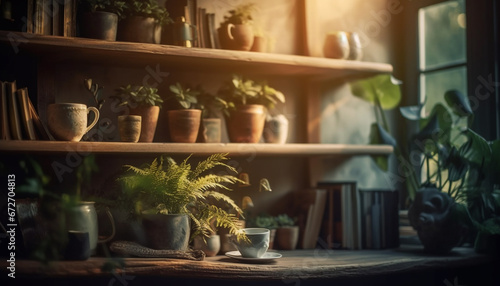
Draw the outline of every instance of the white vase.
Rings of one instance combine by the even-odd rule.
[[[265,143],[273,143],[282,144],[286,143],[288,135],[289,124],[288,120],[284,115],[280,114],[275,116],[269,117],[266,121],[263,133]]]

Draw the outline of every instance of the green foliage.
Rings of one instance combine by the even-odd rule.
[[[84,80],[84,85],[86,89],[86,90],[90,92],[98,109],[101,110],[102,107],[105,101],[105,100],[101,98],[102,91],[103,87],[98,85],[97,83],[94,83],[92,79],[88,78],[87,78],[85,79]]]
[[[265,82],[258,83],[253,80],[242,77],[244,76],[234,74],[231,81],[225,82],[218,91],[218,99],[224,107],[223,110],[229,115],[228,110],[234,109],[237,105],[256,104],[264,105],[270,110],[275,108],[276,104],[285,102],[285,97],[283,93],[271,87]]]
[[[211,224],[215,222],[215,227],[229,228],[230,233],[240,236],[244,234],[239,231],[236,214],[242,215],[242,211],[230,197],[217,190],[223,190],[227,191],[232,190],[227,186],[241,182],[238,178],[227,173],[219,175],[208,172],[219,166],[228,172],[236,173],[235,169],[224,162],[228,160],[227,154],[215,154],[199,162],[194,169],[188,162],[190,156],[180,163],[168,156],[160,156],[151,163],[141,168],[127,165],[127,171],[118,179],[122,184],[124,194],[123,199],[127,208],[133,210],[135,214],[149,213],[168,214],[187,214],[191,217],[193,230],[191,236],[192,238],[198,235],[207,236],[214,231]],[[231,207],[229,212],[215,204],[222,203]]]
[[[256,227],[263,228],[274,229],[278,227],[278,224],[275,218],[275,217],[272,216],[264,213],[252,218],[249,218],[247,223],[249,228],[250,227]]]
[[[201,92],[192,88],[188,86],[184,87],[178,82],[174,84],[169,86],[170,91],[173,93],[173,97],[181,108],[188,109],[195,108],[197,103],[198,103],[198,99],[197,99]]]
[[[287,214],[281,214],[277,216],[276,215],[275,219],[279,227],[286,227],[295,226],[296,224],[296,218],[293,218],[291,217]]]
[[[88,11],[92,12],[101,11],[113,13],[117,14],[120,18],[126,6],[126,5],[125,1],[105,0],[80,0],[79,2],[81,7],[84,11]]]
[[[243,4],[236,7],[235,9],[228,11],[229,15],[225,15],[224,18],[224,22],[221,24],[230,23],[235,25],[240,24],[250,24],[254,21],[253,20],[252,14],[256,12],[256,8],[254,3],[250,3],[246,4]]]
[[[159,5],[157,0],[126,0],[126,7],[123,14],[125,18],[132,16],[136,16],[151,17],[157,20],[160,25],[164,25],[168,24],[173,23],[173,21],[170,16],[166,8]]]
[[[157,106],[162,107],[163,100],[158,93],[158,89],[153,87],[136,85],[132,86],[128,85],[126,86],[122,86],[115,90],[117,94],[112,98],[116,98],[121,101],[120,106],[125,105],[129,106],[130,108],[134,108],[144,106]]]

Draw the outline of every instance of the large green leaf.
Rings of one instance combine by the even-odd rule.
[[[420,106],[408,106],[404,107],[400,107],[400,112],[403,117],[409,120],[415,121],[421,119],[421,111],[422,107]]]
[[[379,75],[366,79],[359,80],[355,82],[351,83],[351,90],[354,95],[373,104],[377,105],[379,103],[383,109],[393,109],[400,103],[401,97],[401,93],[400,86],[402,82],[391,75],[387,74]]]
[[[468,99],[462,93],[457,90],[450,90],[446,92],[445,93],[444,97],[446,101],[446,102],[455,114],[461,117],[465,117],[473,114],[473,112]]]
[[[459,150],[462,157],[472,164],[479,166],[489,166],[492,158],[492,150],[488,142],[482,137],[470,129],[466,129],[463,133],[468,139],[466,143],[461,146]]]
[[[429,139],[442,144],[448,144],[450,139],[450,134],[453,122],[452,116],[448,110],[444,105],[438,103],[434,107],[429,118],[421,119],[420,123],[423,127],[420,132],[415,135],[416,140],[429,140]]]

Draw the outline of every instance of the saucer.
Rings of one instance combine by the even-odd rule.
[[[242,257],[241,253],[238,251],[230,251],[225,253],[225,255],[229,257],[237,260],[242,262],[253,263],[266,263],[282,257],[283,256],[279,253],[275,252],[266,252],[262,257],[258,258],[250,258]]]

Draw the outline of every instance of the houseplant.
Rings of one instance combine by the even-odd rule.
[[[153,87],[137,85],[128,85],[126,86],[122,86],[115,90],[116,94],[112,97],[120,101],[119,106],[128,106],[130,114],[141,116],[141,134],[138,142],[152,142],[155,134],[159,113],[163,103],[163,100],[158,93],[158,89]]]
[[[256,143],[260,141],[262,134],[268,110],[274,109],[276,104],[285,102],[285,97],[281,92],[269,87],[266,83],[258,83],[252,80],[239,75],[233,75],[231,80],[224,83],[218,92],[218,97],[224,106],[223,110],[226,116],[226,122],[230,141],[240,143]]]
[[[231,234],[244,238],[244,234],[239,229],[234,212],[241,215],[241,210],[232,199],[217,190],[230,190],[229,185],[239,182],[238,178],[227,173],[237,171],[225,163],[228,159],[226,154],[214,154],[199,162],[193,169],[189,161],[191,155],[178,164],[172,157],[160,156],[151,163],[143,167],[126,166],[127,171],[117,179],[122,183],[123,195],[123,206],[134,214],[139,215],[142,219],[149,242],[149,247],[157,249],[175,249],[182,250],[187,248],[189,240],[201,235],[207,237],[214,232],[214,226],[228,229]],[[223,202],[231,207],[232,213],[218,206],[213,202]],[[219,175],[209,172],[215,168],[224,168],[224,174]],[[179,222],[173,229],[167,229],[167,220]]]
[[[240,50],[247,51],[251,49],[254,41],[253,20],[252,15],[255,11],[255,4],[251,3],[236,6],[235,9],[228,11],[229,14],[224,16],[224,20],[220,25],[218,32],[222,49]]]
[[[170,91],[172,95],[169,99],[175,103],[177,109],[168,110],[167,112],[170,135],[170,139],[174,142],[181,143],[195,143],[197,139],[200,127],[202,110],[197,107],[198,100],[197,98],[200,92],[188,86],[184,86],[178,82],[169,86]]]
[[[126,0],[126,9],[124,9],[121,20],[119,21],[117,38],[121,41],[125,41],[147,43],[152,43],[159,44],[161,40],[162,27],[173,22],[166,8],[159,5],[157,0]]]
[[[298,241],[299,235],[299,228],[296,224],[296,218],[293,218],[286,214],[280,214],[275,217],[276,222],[278,227],[276,229],[276,235],[274,241],[277,249],[288,250],[292,250],[296,249]]]
[[[488,141],[469,128],[474,115],[467,98],[461,93],[455,90],[448,90],[444,96],[446,102],[435,104],[427,115],[423,113],[423,106],[400,107],[401,115],[407,119],[416,122],[420,125],[420,131],[411,137],[408,150],[400,148],[387,130],[387,122],[383,109],[392,109],[398,105],[400,98],[399,88],[389,76],[383,75],[355,82],[352,86],[353,94],[373,103],[381,123],[377,122],[372,125],[371,144],[390,144],[394,146],[399,165],[399,169],[407,187],[410,203],[408,214],[411,224],[417,231],[425,250],[434,253],[446,253],[466,239],[467,235],[473,239],[476,251],[485,251],[488,247],[482,245],[482,237],[491,237],[500,235],[500,199],[500,191],[494,186],[500,184],[496,175],[500,168],[496,162],[500,156],[500,140]],[[376,158],[377,164],[383,169],[387,170],[386,158]],[[426,175],[422,183],[418,177],[420,171]],[[498,245],[490,245],[489,249],[494,248],[498,251]],[[466,124],[459,124],[459,119],[465,120]]]
[[[124,1],[100,0],[79,0],[79,29],[81,37],[99,39],[111,41],[116,41],[118,21],[121,16],[123,11],[126,6]]]

